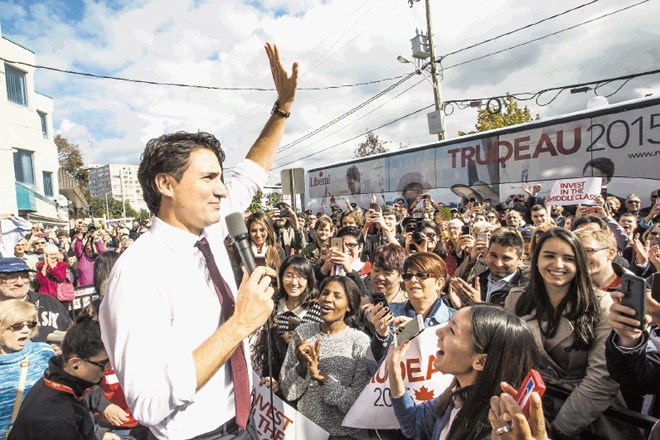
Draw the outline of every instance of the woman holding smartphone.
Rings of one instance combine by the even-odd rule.
[[[281,263],[285,258],[284,250],[280,247],[276,240],[274,230],[270,220],[263,212],[255,212],[246,220],[246,225],[250,239],[252,252],[254,256],[256,265],[264,265],[272,268],[278,270]]]
[[[362,332],[347,325],[346,320],[358,312],[360,304],[360,293],[356,284],[345,276],[332,276],[325,279],[320,288],[319,300],[321,319],[321,323],[308,323],[298,326],[290,342],[280,377],[281,390],[287,401],[297,401],[297,407],[300,412],[329,433],[332,438],[350,439],[359,434],[360,430],[340,426],[346,414],[370,379],[366,366],[365,357],[369,342],[368,337]]]
[[[500,394],[500,384],[504,381],[518,389],[529,370],[536,367],[538,355],[533,336],[523,321],[500,307],[480,304],[462,308],[451,319],[449,323],[436,331],[438,350],[433,364],[434,368],[444,374],[452,374],[455,378],[445,392],[435,399],[418,405],[406,390],[402,377],[401,364],[410,342],[390,350],[386,361],[394,411],[403,433],[408,439],[449,439],[474,440],[491,438],[491,428],[488,417],[489,407],[488,403],[492,396]]]
[[[618,391],[619,385],[608,375],[605,359],[605,342],[612,329],[608,321],[609,309],[612,301],[609,295],[595,289],[589,276],[587,255],[579,239],[565,228],[553,227],[540,236],[531,259],[531,275],[529,285],[525,288],[513,288],[505,301],[505,308],[523,319],[534,334],[540,354],[540,371],[545,382],[563,387],[571,392],[564,402],[545,396],[543,406],[552,423],[549,427],[550,437],[554,439],[572,438],[588,428],[594,432],[603,432],[606,428],[611,436],[614,426],[604,426],[601,414],[611,405],[625,405]]]
[[[253,367],[264,379],[265,384],[271,383],[271,378],[278,379],[290,339],[298,325],[306,323],[317,323],[321,321],[319,304],[316,300],[316,280],[313,267],[309,261],[302,256],[292,256],[283,262],[279,271],[279,288],[273,299],[275,306],[270,319],[260,332],[253,351]],[[268,331],[272,342],[272,357],[270,363],[268,358],[267,343]],[[279,388],[276,386],[273,390],[277,392]]]
[[[375,330],[370,345],[373,359],[369,358],[369,368],[374,371],[386,355],[389,347],[395,339],[390,330],[392,325],[403,325],[418,314],[422,315],[424,327],[430,327],[447,322],[455,311],[447,306],[441,299],[442,290],[446,283],[447,269],[443,261],[438,255],[428,252],[419,252],[408,256],[403,264],[403,272],[401,276],[403,280],[403,289],[408,299],[404,302],[387,304],[381,303],[375,304],[371,311],[370,319]]]

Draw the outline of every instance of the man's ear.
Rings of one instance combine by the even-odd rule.
[[[164,196],[171,197],[173,192],[172,183],[173,177],[165,173],[159,173],[154,177],[156,189]]]
[[[487,358],[487,354],[478,354],[474,356],[472,366],[474,370],[479,371],[483,371],[485,367],[485,363]]]

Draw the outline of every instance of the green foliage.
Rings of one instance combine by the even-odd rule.
[[[508,95],[502,101],[502,112],[495,114],[491,113],[484,107],[478,109],[476,128],[477,132],[481,132],[523,123],[540,119],[538,113],[535,118],[532,117],[530,109],[526,106],[524,108],[520,108],[517,101],[512,96]],[[459,136],[467,133],[463,133],[459,132]]]
[[[253,198],[247,210],[252,213],[258,212],[262,212],[266,210],[266,208],[263,204],[264,193],[262,191],[258,191],[256,195]],[[281,201],[281,194],[276,192],[273,192],[266,194],[266,203],[268,206],[272,206]]]
[[[134,218],[139,221],[150,219],[152,215],[151,214],[148,210],[144,209],[140,209]]]
[[[59,165],[66,173],[77,181],[78,185],[89,201],[91,198],[88,190],[89,180],[89,174],[87,170],[83,169],[83,155],[78,145],[70,143],[67,139],[58,134],[57,134],[54,139],[58,152],[58,157]]]
[[[105,198],[92,198],[89,207],[91,216],[100,218],[106,215],[106,202]],[[123,210],[122,201],[111,198],[107,198],[108,203],[109,219],[116,219],[123,218]],[[138,214],[131,206],[129,202],[126,202],[126,217],[136,218]],[[141,210],[147,214],[146,218],[150,218],[150,214],[145,210]]]
[[[378,136],[371,131],[370,131],[365,135],[365,140],[359,143],[354,151],[354,158],[358,158],[365,157],[381,153],[389,152],[389,149],[385,147],[385,142],[379,140]]]

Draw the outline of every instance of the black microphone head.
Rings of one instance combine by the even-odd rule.
[[[247,236],[248,232],[244,221],[242,213],[238,212],[234,212],[226,216],[225,220],[227,227],[229,235],[233,238],[243,235]]]

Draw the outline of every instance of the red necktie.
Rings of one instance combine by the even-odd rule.
[[[230,359],[230,363],[235,394],[236,424],[245,431],[250,410],[250,392],[248,372],[245,354],[242,341],[233,353]],[[229,287],[220,273],[217,266],[208,242],[206,238],[202,238],[196,244],[204,257],[219,300],[221,305],[222,313],[225,323],[234,313],[235,302],[234,298]]]

